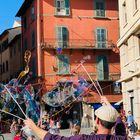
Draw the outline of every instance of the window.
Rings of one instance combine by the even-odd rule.
[[[3,73],[5,73],[5,63],[3,63]]]
[[[62,48],[66,48],[68,45],[68,38],[69,38],[68,36],[69,32],[68,34],[68,29],[65,27],[57,27],[56,30],[56,34],[57,38],[56,36],[57,40],[57,44],[58,46],[56,47]]]
[[[66,15],[66,16],[70,15],[70,0],[55,0],[55,14],[58,15]]]
[[[125,25],[127,22],[127,13],[126,9],[127,11],[126,6],[126,2],[124,2],[123,5],[122,9],[123,11],[123,21]]]
[[[21,47],[21,41],[19,39],[18,44],[18,50],[20,53],[22,48]]]
[[[35,10],[34,6],[32,6],[31,11],[31,19],[34,20],[35,18]]]
[[[95,6],[95,15],[98,17],[105,17],[105,0],[95,0],[94,6],[95,4],[94,8]]]
[[[8,48],[8,39],[6,39],[6,40],[2,42],[2,52]]]
[[[27,22],[26,17],[24,17],[23,22],[24,30],[26,30],[27,26]]]
[[[0,74],[2,74],[2,65],[0,63]]]
[[[14,55],[16,55],[16,45],[14,48]]]
[[[7,73],[9,69],[8,62],[9,61],[6,61],[6,71]]]
[[[57,65],[58,68],[59,74],[69,74],[69,57],[65,55],[58,55],[57,58],[58,59],[57,62],[58,60]]]
[[[25,52],[28,48],[27,38],[26,40],[25,38],[24,45],[24,50]]]
[[[138,8],[138,0],[134,0],[134,10],[137,10]]]
[[[33,77],[37,76],[36,75],[36,61],[35,57],[33,58],[32,59],[32,69]]]
[[[13,50],[12,52],[13,48],[11,46],[10,53],[10,58],[12,58],[12,54]]]
[[[106,48],[107,46],[107,33],[106,29],[101,28],[97,28],[96,31],[96,47],[99,48]]]
[[[32,48],[35,48],[35,32],[33,30],[32,35]]]
[[[109,74],[108,66],[107,57],[105,56],[97,56],[96,59],[97,68],[96,66],[97,72],[97,76],[98,80],[108,80]]]
[[[139,53],[139,57],[140,55],[140,34],[138,37],[138,43]]]

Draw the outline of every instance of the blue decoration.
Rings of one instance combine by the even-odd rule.
[[[62,48],[57,48],[56,50],[57,54],[61,54],[62,52]]]

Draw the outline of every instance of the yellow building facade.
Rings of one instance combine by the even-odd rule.
[[[140,106],[140,1],[138,0],[119,0],[119,8],[120,28],[120,37],[117,43],[117,45],[120,49],[120,53],[121,73],[121,79],[118,81],[122,82],[122,86],[123,100],[124,108],[126,112],[126,116],[129,110],[132,111],[135,120],[138,124],[138,125],[140,129],[140,110],[139,112]]]

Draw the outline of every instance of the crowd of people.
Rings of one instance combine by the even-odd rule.
[[[13,133],[14,137],[14,140],[36,140],[36,138],[43,140],[98,140],[96,139],[101,140],[101,139],[108,140],[120,140],[133,139],[134,134],[135,134],[139,135],[140,131],[138,129],[137,125],[131,112],[130,110],[127,115],[126,115],[125,111],[120,111],[118,114],[118,111],[113,107],[111,105],[108,101],[106,97],[101,97],[101,102],[103,105],[95,111],[96,119],[95,118],[96,125],[93,130],[93,131],[90,135],[80,134],[80,125],[75,124],[71,124],[70,127],[70,136],[68,137],[60,136],[60,130],[61,126],[59,121],[58,121],[53,118],[49,118],[46,113],[46,115],[42,116],[44,117],[39,121],[37,125],[29,118],[27,118],[23,123],[19,118],[17,122],[14,119],[10,129],[11,133]],[[31,131],[30,135],[27,135],[25,131],[22,131],[24,127],[28,127],[29,128],[27,129]],[[140,139],[138,136],[136,138]]]

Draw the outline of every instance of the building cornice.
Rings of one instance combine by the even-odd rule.
[[[139,27],[140,29],[140,18],[138,19],[130,26],[126,32],[124,32],[124,33],[119,39],[117,42],[117,46],[119,47],[132,35],[136,32]],[[133,28],[133,29],[132,30],[132,28]]]
[[[119,82],[123,82],[131,80],[133,77],[140,76],[140,70],[127,77],[123,78],[117,81]]]

